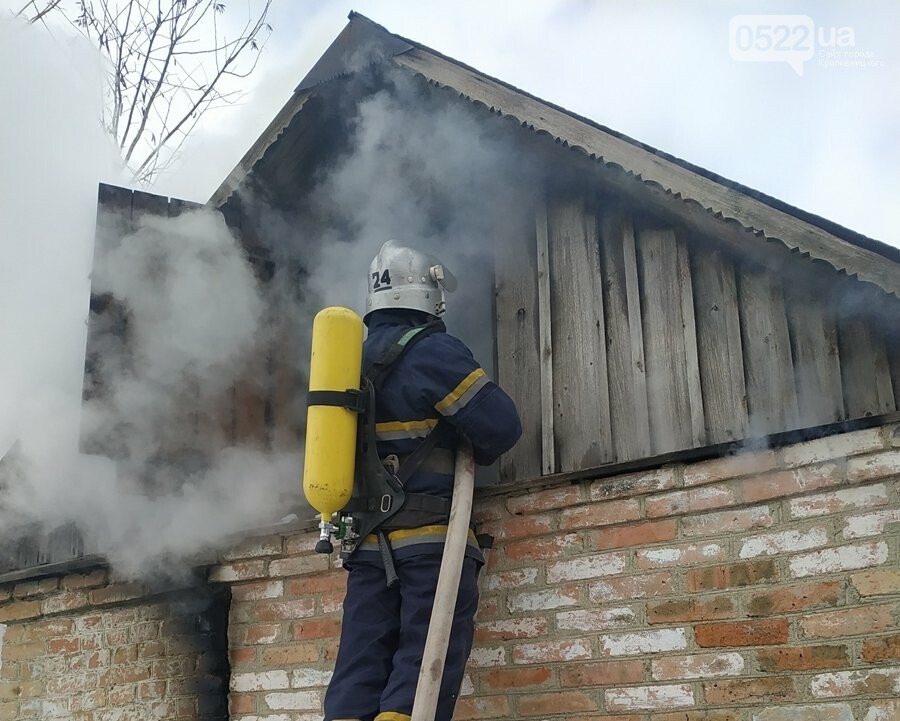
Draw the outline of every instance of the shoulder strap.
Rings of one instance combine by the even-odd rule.
[[[364,369],[364,375],[368,377],[377,392],[392,371],[402,356],[418,342],[433,333],[446,330],[444,324],[441,320],[435,320],[423,325],[403,330],[396,339],[381,356]]]

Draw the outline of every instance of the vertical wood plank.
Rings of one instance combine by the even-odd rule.
[[[650,432],[642,326],[633,225],[630,215],[621,208],[611,208],[603,213],[601,220],[601,243],[605,276],[605,302],[609,374],[610,422],[616,461],[624,461],[645,457],[651,454]]]
[[[891,380],[894,393],[895,407],[900,409],[900,333],[896,330],[888,337],[888,352],[891,375]]]
[[[638,252],[641,279],[644,343],[647,371],[647,385],[651,438],[654,454],[687,448],[694,445],[691,402],[691,386],[688,380],[688,357],[685,343],[684,302],[681,286],[682,281],[679,256],[678,241],[673,230],[647,225],[638,229]]]
[[[871,322],[858,315],[854,314],[839,318],[839,344],[845,407],[849,418],[858,418],[896,410],[893,385],[885,340],[884,336],[873,328]]]
[[[553,388],[555,403],[554,432],[560,470],[564,472],[611,462],[614,458],[611,434],[602,281],[597,223],[593,209],[586,208],[583,197],[554,198],[548,205],[553,363]]]
[[[752,267],[744,267],[739,274],[739,304],[741,311],[742,339],[749,411],[749,433],[754,436],[765,435],[798,427],[797,399],[787,320],[781,283],[771,272]]]
[[[540,341],[539,337],[537,249],[534,235],[526,235],[500,245],[494,258],[496,327],[497,331],[497,380],[514,401],[522,422],[522,439],[500,459],[500,478],[504,481],[533,478],[542,474],[541,454],[542,434],[541,394],[535,392],[541,385]]]
[[[554,424],[553,356],[552,335],[549,234],[547,202],[546,198],[541,198],[537,204],[535,221],[536,232],[537,298],[538,309],[539,355],[538,359],[541,396],[541,434],[540,453],[542,474],[553,474],[557,469]]]
[[[685,366],[692,438],[693,445],[698,447],[706,444],[705,425],[698,355],[698,347],[689,250],[686,242],[680,234],[676,234],[677,266],[679,290],[681,298],[681,315],[685,353]]]
[[[736,279],[733,265],[720,250],[705,249],[691,254],[691,259],[698,343],[698,355],[707,439],[708,443],[723,443],[743,438],[747,436],[748,421]]]
[[[810,427],[838,421],[845,418],[839,349],[836,323],[829,303],[817,294],[793,289],[785,298],[789,326],[792,354],[796,381],[799,418],[798,422],[801,427]]]

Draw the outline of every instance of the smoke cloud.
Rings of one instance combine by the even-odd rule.
[[[400,71],[387,72],[384,88],[348,109],[349,135],[343,148],[317,175],[311,194],[290,211],[273,206],[262,191],[243,190],[240,199],[259,236],[274,250],[275,277],[261,282],[238,239],[217,213],[202,211],[165,219],[145,216],[122,237],[100,235],[92,264],[96,186],[101,177],[115,181],[115,153],[96,126],[101,67],[84,47],[76,64],[33,28],[0,24],[0,92],[23,100],[15,116],[5,118],[4,151],[21,155],[0,171],[0,199],[5,227],[2,310],[12,322],[3,325],[17,350],[1,362],[5,401],[0,419],[1,456],[15,443],[0,466],[0,538],[19,539],[25,527],[47,531],[71,522],[79,528],[90,551],[105,555],[122,576],[170,573],[254,527],[267,526],[299,507],[300,455],[226,444],[218,435],[215,400],[243,378],[288,323],[299,341],[289,357],[298,376],[305,378],[309,328],[316,310],[334,303],[362,309],[369,261],[386,238],[399,238],[437,255],[460,279],[460,291],[448,298],[448,325],[470,345],[486,368],[492,366],[492,254],[525,228],[514,222],[530,204],[528,175],[534,173],[500,137],[497,123],[486,124],[473,111]],[[94,293],[110,293],[123,310],[93,347],[104,387],[82,404],[81,387],[91,268]],[[53,69],[21,62],[40,52]],[[290,268],[287,258],[303,266],[302,289]],[[211,436],[206,443],[183,443],[192,436]],[[89,454],[79,453],[79,437],[87,440]],[[205,426],[195,408],[206,408]],[[59,107],[47,113],[48,97]]]

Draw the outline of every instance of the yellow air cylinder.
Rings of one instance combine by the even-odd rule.
[[[358,413],[342,407],[327,405],[310,405],[308,409],[303,480],[303,490],[307,500],[326,522],[349,501],[353,490],[357,433]],[[362,367],[363,321],[354,311],[342,307],[327,307],[316,315],[313,323],[309,386],[310,390],[342,391],[359,388]]]

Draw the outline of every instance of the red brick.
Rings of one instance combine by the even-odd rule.
[[[326,571],[330,565],[330,557],[323,554],[313,554],[280,559],[269,561],[268,573],[269,577],[298,576]]]
[[[840,646],[825,645],[821,646],[791,647],[758,650],[757,655],[760,670],[769,673],[823,669],[844,668],[850,664],[847,646]]]
[[[698,646],[705,648],[710,647],[733,647],[786,644],[788,639],[788,621],[784,619],[765,620],[725,623],[712,623],[695,626],[695,638]]]
[[[566,509],[560,512],[560,530],[575,530],[620,523],[641,518],[640,503],[635,499],[619,500],[585,504],[574,508]]]
[[[20,601],[6,604],[0,607],[0,623],[25,619],[39,616],[41,613],[41,600],[34,600],[32,601]]]
[[[42,641],[22,644],[6,644],[3,648],[3,654],[4,666],[7,662],[11,662],[36,659],[47,654],[46,646]]]
[[[742,655],[738,653],[731,652],[727,653],[716,653],[696,654],[684,656],[664,657],[651,660],[652,679],[665,681],[695,679],[702,679],[721,676],[740,676],[745,668],[745,661]]]
[[[768,528],[772,526],[773,522],[771,511],[767,505],[741,509],[734,509],[681,518],[680,522],[683,534],[690,537],[724,535],[729,535],[737,532]]]
[[[600,580],[592,582],[589,586],[590,602],[600,604],[612,601],[663,596],[673,594],[673,580],[671,572],[667,571],[650,574]]]
[[[675,520],[662,520],[660,521],[648,521],[623,526],[619,526],[591,532],[590,541],[592,548],[600,550],[635,546],[673,540],[677,533]]]
[[[108,669],[100,675],[99,684],[104,687],[119,686],[149,679],[151,676],[151,668],[150,664],[140,664],[138,665],[115,666]]]
[[[307,578],[294,579],[287,581],[286,591],[288,596],[301,596],[311,594],[317,594],[325,592],[339,591],[344,592],[346,589],[348,573],[344,570],[318,574]]]
[[[270,644],[279,642],[281,639],[281,626],[278,624],[252,624],[247,626],[244,638],[244,642],[249,645],[260,644]]]
[[[789,613],[822,606],[834,606],[839,605],[843,598],[843,583],[838,581],[829,581],[825,582],[801,584],[754,593],[750,598],[747,605],[749,616],[758,617],[766,617],[776,614]]]
[[[88,594],[86,591],[69,591],[56,594],[43,600],[41,608],[42,614],[47,615],[72,611],[80,609],[90,605]]]
[[[781,471],[741,480],[741,487],[742,497],[745,502],[754,502],[792,495],[833,485],[840,482],[841,478],[838,472],[840,468],[837,464],[827,463],[816,466],[810,466],[787,471]]]
[[[722,595],[696,598],[647,602],[647,620],[651,624],[734,618],[736,614],[734,605],[730,597]]]
[[[233,667],[238,665],[254,663],[256,660],[256,648],[238,647],[229,650],[229,661]]]
[[[108,579],[108,572],[104,569],[99,569],[86,574],[71,575],[63,577],[60,584],[61,588],[65,590],[79,590],[99,587],[105,585]]]
[[[79,638],[56,638],[49,641],[48,649],[51,654],[68,653],[73,653],[79,650]]]
[[[477,719],[500,718],[512,718],[507,695],[498,695],[496,696],[484,696],[460,698],[457,702],[454,713],[454,720],[459,721],[471,721]]]
[[[651,717],[652,721],[745,721],[745,717],[742,710],[718,710],[716,711],[682,711],[673,713],[655,714]]]
[[[770,677],[766,678],[726,680],[703,683],[705,701],[711,705],[729,705],[742,703],[769,702],[773,701],[782,702],[794,700],[799,696],[792,677]]]
[[[148,589],[143,584],[137,583],[123,583],[121,584],[116,584],[94,590],[90,592],[91,602],[95,605],[114,604],[121,603],[137,599],[147,595]]]
[[[847,479],[852,482],[870,480],[900,474],[900,449],[896,450],[890,450],[866,456],[850,458],[847,463]]]
[[[514,514],[524,514],[540,512],[578,504],[583,500],[580,485],[567,486],[539,491],[520,496],[508,498],[506,504],[508,511]]]
[[[777,458],[775,452],[767,450],[759,452],[745,452],[735,455],[692,464],[685,467],[683,471],[683,481],[685,486],[691,486],[729,479],[751,474],[757,474],[773,469],[777,464]]]
[[[900,634],[894,634],[892,635],[865,640],[862,647],[862,658],[869,663],[900,660]]]
[[[340,636],[341,618],[318,618],[307,620],[300,622],[295,622],[291,624],[291,637],[298,641],[332,637]]]
[[[692,592],[742,587],[776,581],[776,567],[774,561],[770,559],[763,559],[754,561],[738,563],[730,565],[696,569],[690,570],[687,575],[687,591]]]
[[[896,594],[900,593],[900,568],[886,568],[851,574],[850,581],[861,597]]]
[[[561,687],[604,686],[639,683],[644,679],[644,665],[642,661],[632,660],[624,660],[611,662],[565,663],[559,670]]]
[[[29,623],[27,626],[29,636],[34,639],[46,639],[69,635],[75,633],[75,623],[73,619],[59,618],[53,618]],[[10,633],[7,629],[6,641],[10,642]]]
[[[252,713],[255,708],[256,694],[248,692],[243,693],[231,691],[229,694],[229,711],[231,715]]]
[[[264,649],[261,654],[262,667],[277,668],[292,665],[315,662],[320,660],[320,652],[317,645],[310,643],[298,643],[287,646],[269,647]]]
[[[716,484],[677,491],[651,497],[646,500],[646,513],[649,518],[664,517],[732,505],[737,503],[737,497],[733,487],[727,484]]]
[[[562,534],[539,539],[531,539],[507,543],[503,548],[504,553],[508,561],[514,562],[521,561],[530,561],[555,558],[561,555],[566,555],[583,550],[583,545],[580,537],[576,534]]]
[[[541,686],[552,678],[552,671],[546,667],[538,668],[522,668],[496,669],[485,672],[483,678],[485,686],[492,690],[501,690],[534,687]]]
[[[894,607],[890,605],[877,605],[850,608],[843,610],[820,613],[804,617],[800,621],[800,627],[805,638],[832,638],[846,636],[863,635],[879,631],[889,630],[897,626],[894,617]]]
[[[53,577],[21,582],[16,584],[13,591],[13,597],[18,598],[23,598],[41,595],[45,595],[54,591],[59,587],[59,579],[56,577]]]
[[[517,702],[519,715],[530,716],[566,713],[581,711],[589,711],[597,709],[598,705],[592,696],[584,692],[576,691],[556,691],[551,693],[539,694],[532,694],[519,697]]]
[[[313,555],[315,546],[318,540],[318,534],[313,532],[303,532],[285,537],[283,550],[284,554],[289,556],[302,555]]]
[[[555,530],[554,520],[552,516],[546,514],[542,515],[517,516],[508,517],[500,521],[483,524],[483,531],[493,536],[497,540],[509,540],[541,536],[551,533]]]

